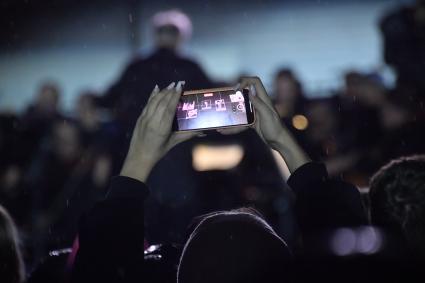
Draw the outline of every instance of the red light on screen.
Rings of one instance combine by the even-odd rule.
[[[205,92],[204,97],[212,97],[213,95],[213,93],[206,93]]]

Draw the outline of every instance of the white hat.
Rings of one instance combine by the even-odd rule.
[[[166,11],[161,11],[155,14],[152,19],[152,23],[155,28],[164,26],[169,25],[175,26],[183,37],[185,39],[189,39],[192,34],[192,23],[189,17],[184,13],[178,10],[164,10]]]

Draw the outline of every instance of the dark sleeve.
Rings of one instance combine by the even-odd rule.
[[[127,66],[125,70],[117,81],[108,89],[104,95],[95,98],[95,102],[98,106],[107,108],[111,109],[115,107],[122,96],[126,94],[128,86],[133,84],[136,79],[137,81],[138,75],[137,69],[138,61],[135,61],[128,66]]]
[[[144,247],[144,208],[143,203],[148,194],[148,189],[145,184],[131,178],[119,176],[112,179],[109,192],[105,200],[100,202],[81,220],[79,232],[79,248],[75,262],[72,279],[73,282],[138,282],[142,276],[143,253]]]
[[[297,221],[303,235],[312,234],[319,234],[339,227],[343,227],[363,225],[367,225],[367,219],[359,191],[356,187],[342,180],[329,178],[326,168],[324,164],[311,162],[304,165],[299,168],[292,174],[288,180],[288,184],[292,189],[296,196],[295,210]]]

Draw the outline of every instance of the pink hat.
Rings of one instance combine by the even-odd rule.
[[[184,13],[178,10],[167,10],[158,12],[153,16],[152,21],[153,26],[156,28],[164,26],[169,25],[175,26],[183,37],[185,39],[189,39],[192,34],[192,23],[189,17]]]

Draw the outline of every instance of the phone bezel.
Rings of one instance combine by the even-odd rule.
[[[247,120],[247,124],[237,125],[233,125],[214,127],[191,129],[179,130],[178,127],[177,118],[175,114],[174,116],[172,130],[175,132],[179,132],[202,131],[206,131],[227,128],[239,127],[246,126],[252,126],[255,122],[255,111],[253,106],[249,98],[249,90],[246,88],[242,90],[244,98],[246,112]],[[195,90],[184,91],[182,96],[190,95],[194,95],[206,93],[210,92],[229,91],[235,89],[232,87],[223,87],[219,88],[214,88]]]

